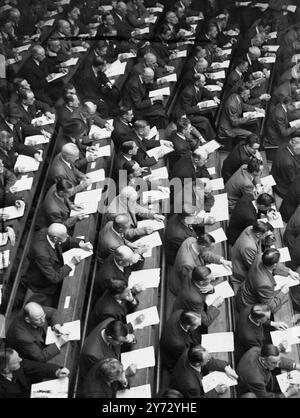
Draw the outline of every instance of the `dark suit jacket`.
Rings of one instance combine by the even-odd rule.
[[[211,177],[207,170],[206,166],[199,167],[196,171],[191,159],[190,152],[189,154],[183,155],[175,164],[172,169],[171,178],[179,177],[183,182],[185,178],[186,179],[189,179],[196,180],[196,178],[206,178],[210,179]]]
[[[35,328],[24,320],[22,312],[14,319],[9,328],[6,335],[6,340],[7,346],[16,350],[19,354],[21,356],[27,359],[45,363],[52,358],[57,355],[60,351],[54,343],[47,345],[45,343],[48,325],[49,326],[61,323],[61,320],[56,310],[48,307],[43,307],[46,315],[46,320],[43,327]]]
[[[131,268],[126,266],[122,272],[115,263],[114,258],[114,254],[110,254],[103,263],[100,267],[99,273],[96,278],[95,285],[95,293],[98,297],[102,294],[106,287],[106,282],[114,280],[119,280],[123,281],[128,285],[128,279],[131,272]]]
[[[131,137],[131,140],[134,140],[138,147],[138,151],[136,155],[132,157],[134,160],[138,162],[141,167],[149,167],[157,163],[157,160],[153,157],[149,157],[147,154],[147,150],[149,150],[160,145],[159,141],[154,140],[142,140],[136,135],[135,131]]]
[[[196,233],[192,227],[190,228],[182,223],[177,214],[173,214],[168,221],[165,231],[164,240],[164,244],[166,255],[167,262],[170,264],[174,263],[176,255],[182,243],[186,238],[191,237],[197,237]]]
[[[298,206],[294,213],[289,220],[285,229],[283,237],[283,242],[288,248],[290,252],[291,260],[288,265],[293,269],[297,269],[300,264],[299,240],[300,234],[300,207]]]
[[[71,202],[66,198],[64,199],[59,197],[56,193],[56,185],[52,185],[48,191],[45,197],[43,204],[43,212],[45,216],[47,225],[48,226],[53,223],[63,223],[68,229],[73,227],[76,222],[76,217],[70,218],[71,206]]]
[[[57,154],[52,163],[50,177],[53,182],[55,182],[56,178],[59,176],[68,180],[73,184],[74,190],[74,194],[83,190],[84,188],[79,184],[82,179],[86,176],[71,163],[71,168],[63,161],[61,153]]]
[[[271,105],[269,109],[269,112],[266,129],[267,129],[267,138],[269,143],[273,145],[280,145],[286,143],[290,140],[292,133],[295,131],[293,127],[292,129],[289,124],[288,115],[281,104],[277,104],[275,107]]]
[[[229,74],[227,78],[226,84],[228,88],[228,92],[234,93],[237,92],[238,88],[243,86],[244,84],[244,80],[243,73],[241,77],[234,68]]]
[[[226,136],[231,136],[232,129],[239,127],[245,123],[243,116],[243,112],[255,110],[253,106],[245,104],[240,97],[240,96],[233,92],[228,98],[225,103],[223,110],[221,114],[220,123],[220,132]]]
[[[85,377],[94,364],[102,359],[107,358],[115,358],[120,360],[120,346],[108,345],[103,339],[101,334],[105,329],[109,323],[113,321],[113,318],[107,318],[93,329],[91,333],[87,337],[83,345],[80,356],[80,373],[82,377]]]
[[[99,257],[104,258],[115,251],[119,246],[123,245],[127,245],[128,242],[125,237],[123,237],[114,231],[113,226],[113,221],[110,221],[106,223],[106,224],[101,230],[99,234]]]
[[[131,124],[126,124],[119,118],[121,117],[116,117],[113,122],[114,129],[111,136],[113,141],[116,148],[118,150],[122,143],[127,141],[132,137],[133,133],[133,128]]]
[[[203,87],[201,87],[197,92],[194,85],[188,85],[182,92],[180,96],[180,102],[181,110],[188,115],[199,114],[203,113],[203,110],[200,110],[196,103],[206,100],[214,98],[213,97],[212,93]]]
[[[276,182],[275,190],[278,195],[283,198],[287,194],[289,186],[291,185],[293,181],[300,173],[300,158],[293,151],[289,144],[285,144],[280,147],[277,151],[273,162],[271,172]]]
[[[59,72],[58,68],[46,57],[43,62],[41,62],[38,66],[32,57],[29,57],[21,68],[20,73],[19,71],[19,76],[26,78],[30,85],[33,91],[41,90],[46,89],[49,83],[47,82],[46,78],[49,74]]]
[[[16,200],[17,200],[17,196],[14,194],[10,192],[10,187],[13,186],[16,181],[16,179],[15,175],[5,168],[2,174],[0,174],[0,208],[2,208],[8,206],[14,205]]]
[[[183,310],[177,310],[173,312],[165,324],[162,333],[160,341],[160,348],[162,356],[163,365],[170,371],[172,371],[183,352],[193,344],[199,344],[201,339],[201,334],[198,328],[194,333],[184,330],[180,324],[179,320]]]
[[[31,123],[34,118],[42,116],[46,112],[52,110],[47,104],[37,100],[32,105],[28,106],[27,111],[20,102],[16,102],[13,106],[20,115],[19,119],[19,123],[22,129],[24,136],[28,136],[32,135],[39,134],[42,128],[32,126]]]
[[[55,294],[60,291],[61,285],[64,278],[70,273],[71,269],[68,265],[63,265],[63,261],[60,260],[55,250],[51,246],[47,239],[47,233],[46,228],[36,232],[30,252],[30,263],[26,275],[28,279],[29,286],[33,291],[51,295]],[[61,245],[62,251],[66,251],[72,248],[78,247],[80,240],[71,238]]]
[[[288,222],[291,216],[293,215],[297,208],[300,203],[300,175],[298,175],[289,186],[288,191],[284,197],[279,210],[281,214],[284,221],[284,222]]]
[[[31,384],[40,382],[44,379],[55,379],[56,377],[55,373],[59,369],[59,365],[44,363],[23,359],[20,367],[17,371],[13,372],[13,376],[14,380],[10,381],[4,378],[4,376],[0,374],[0,399],[17,398],[30,398]]]
[[[186,398],[201,398],[210,397],[217,398],[218,396],[215,390],[204,394],[202,386],[202,382],[203,375],[205,375],[212,371],[224,371],[224,368],[229,364],[222,360],[211,358],[206,366],[202,368],[201,373],[192,368],[188,360],[187,355],[188,350],[185,350],[179,359],[172,374],[171,379],[171,387],[177,390]]]
[[[86,398],[109,399],[116,398],[116,394],[118,389],[118,385],[117,382],[113,382],[111,386],[104,380],[98,371],[98,364],[95,364],[87,374],[82,384],[80,385],[78,398]]]
[[[188,154],[195,149],[196,149],[200,142],[196,140],[191,138],[186,138],[184,139],[176,133],[178,132],[176,131],[171,134],[170,140],[173,144],[174,148],[174,151],[170,156],[172,163],[174,163],[178,161],[178,159],[184,155]]]
[[[244,354],[239,363],[236,370],[239,377],[238,385],[239,395],[249,392],[254,393],[259,398],[273,398],[284,397],[284,395],[274,392],[274,383],[271,371],[264,367],[259,360],[261,353],[261,347],[252,347]],[[293,360],[281,356],[279,367],[284,370],[291,371],[294,364]]]
[[[227,232],[227,236],[229,244],[233,245],[241,233],[246,227],[251,225],[259,218],[259,214],[256,211],[254,206],[252,202],[254,199],[252,194],[246,194],[240,198],[235,207],[231,215]]]
[[[241,285],[236,296],[236,307],[239,312],[246,306],[257,304],[268,304],[273,313],[278,310],[285,296],[281,291],[274,291],[276,284],[273,274],[279,274],[284,276],[288,276],[288,270],[284,265],[280,265],[271,273],[262,262],[261,255],[258,255],[249,270],[248,277]]]
[[[234,173],[244,164],[248,164],[248,162],[252,159],[252,155],[247,152],[244,141],[241,141],[236,145],[226,158],[223,163],[222,170],[222,176],[224,180],[224,183],[226,183],[232,175]]]
[[[119,15],[116,14],[114,10],[113,9],[112,13],[114,20],[114,24],[117,31],[118,38],[119,37],[124,39],[128,39],[131,37],[131,33],[134,29],[134,28],[129,22],[126,16],[121,19]]]

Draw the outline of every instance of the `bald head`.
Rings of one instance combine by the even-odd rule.
[[[86,110],[89,115],[94,115],[96,113],[97,109],[97,105],[94,103],[90,101],[85,101],[83,105],[84,105],[84,109]]]
[[[122,14],[120,15],[125,16],[127,12],[127,5],[123,2],[118,2],[116,6],[116,9],[117,13]]]
[[[125,267],[129,266],[135,263],[136,261],[134,252],[128,247],[124,245],[122,245],[115,250],[115,254],[114,256],[117,263],[122,266]]]
[[[147,66],[152,66],[156,64],[157,62],[157,57],[152,53],[149,52],[144,55],[145,62]]]
[[[31,50],[32,57],[36,60],[36,61],[41,62],[45,59],[45,52],[44,48],[40,45],[34,45]]]
[[[45,321],[45,313],[42,307],[42,306],[35,302],[30,302],[25,305],[23,312],[25,322],[26,322],[33,326],[34,327],[39,327],[44,325]]]
[[[53,243],[57,243],[59,244],[65,242],[68,236],[67,231],[67,229],[65,225],[58,223],[52,223],[48,228],[47,233],[49,237],[49,238]]]
[[[69,22],[65,20],[61,19],[59,21],[58,19],[57,25],[58,31],[62,34],[66,36],[70,36],[71,34],[71,27]]]
[[[261,52],[259,48],[257,47],[250,47],[248,51],[248,54],[251,60],[257,59],[261,56]]]
[[[63,146],[61,151],[63,159],[68,162],[74,163],[79,157],[79,150],[77,146],[75,144],[71,143],[68,143]]]
[[[208,155],[207,151],[202,148],[199,147],[199,148],[195,150],[192,154],[192,159],[194,163],[197,167],[201,167],[205,165],[207,161]]]
[[[120,214],[116,216],[113,223],[113,227],[116,231],[120,233],[124,233],[129,227],[130,225],[130,221],[129,217],[125,214]]]
[[[152,68],[146,67],[143,72],[142,76],[143,80],[146,84],[151,83],[153,82],[154,76],[154,72]]]

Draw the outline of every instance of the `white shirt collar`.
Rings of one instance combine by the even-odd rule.
[[[49,243],[53,249],[55,249],[55,245],[50,239],[47,233],[46,237]]]
[[[70,168],[72,168],[70,163],[66,161],[63,157],[61,157],[64,163]]]

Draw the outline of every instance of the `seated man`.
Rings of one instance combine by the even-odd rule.
[[[205,300],[207,295],[214,293],[214,286],[210,283],[214,279],[209,268],[205,266],[198,266],[193,269],[190,281],[186,280],[180,292],[176,298],[173,307],[173,311],[180,309],[191,310],[200,314],[202,319],[202,326],[207,332],[207,329],[218,316],[220,313],[219,307],[223,304],[224,299],[218,296],[210,306],[206,306]]]
[[[56,307],[59,299],[62,283],[65,277],[67,277],[76,264],[80,262],[81,258],[75,255],[68,263],[64,263],[62,252],[74,248],[81,248],[87,251],[92,250],[92,245],[88,242],[75,238],[69,238],[66,226],[62,224],[54,223],[49,226],[48,229],[43,229],[37,232],[31,246],[30,253],[30,262],[26,274],[28,286],[34,294],[32,300],[39,302],[46,306]]]
[[[205,76],[202,74],[195,74],[193,77],[193,82],[189,85],[182,91],[178,100],[180,104],[180,112],[186,113],[187,116],[193,125],[199,130],[206,140],[210,140],[215,138],[215,134],[214,130],[209,121],[203,114],[210,112],[206,109],[204,110],[200,108],[200,103],[206,100],[214,100],[218,104],[220,103],[219,99],[211,92],[204,88],[205,82]]]
[[[175,260],[174,267],[172,271],[172,275],[168,281],[168,288],[176,295],[178,294],[186,282],[191,279],[192,272],[194,267],[204,265],[210,263],[222,264],[225,266],[231,266],[231,262],[224,259],[224,257],[217,255],[212,251],[215,240],[211,235],[205,233],[198,236],[198,238],[190,237],[186,239],[181,245],[177,253]]]
[[[120,147],[120,151],[117,156],[115,163],[114,172],[116,178],[117,178],[119,174],[119,170],[124,170],[124,163],[125,165],[128,161],[132,161],[134,162],[133,158],[138,152],[138,147],[135,141],[131,140],[130,141],[126,141],[122,143]],[[155,162],[156,164],[156,159]]]
[[[185,350],[178,361],[171,376],[171,386],[182,394],[186,398],[218,398],[218,394],[224,394],[228,389],[227,385],[220,384],[214,389],[205,394],[204,393],[201,381],[204,376],[213,371],[221,371],[226,373],[229,378],[237,378],[237,375],[230,365],[225,361],[213,358],[203,346],[199,345],[192,346]]]
[[[232,267],[233,274],[230,279],[230,281],[233,286],[235,293],[236,293],[241,283],[246,280],[249,270],[257,256],[263,252],[263,246],[266,247],[270,243],[274,243],[275,238],[272,232],[273,228],[270,224],[257,220],[251,225],[245,228],[245,230],[241,233],[231,249]]]
[[[171,165],[177,162],[181,156],[191,153],[189,151],[194,151],[200,144],[200,140],[193,138],[191,134],[192,126],[190,122],[187,118],[182,117],[177,120],[176,125],[177,129],[171,134],[170,139],[174,147],[174,152],[170,156],[171,161]]]
[[[164,367],[166,367],[169,372],[172,372],[177,362],[184,351],[192,345],[195,345],[199,343],[201,338],[201,315],[195,312],[191,311],[177,310],[171,314],[167,321],[165,322],[160,340],[160,348],[162,356],[162,360]]]
[[[91,181],[85,174],[80,171],[75,167],[75,163],[79,158],[79,150],[77,146],[72,143],[68,143],[63,146],[61,152],[58,154],[56,156],[52,162],[51,169],[50,178],[52,182],[56,182],[57,178],[64,178],[70,181],[73,186],[73,190],[71,196],[77,193],[87,189],[88,186],[91,185]]]
[[[247,137],[244,141],[240,141],[224,160],[222,167],[222,176],[225,184],[229,179],[242,165],[247,164],[250,160],[254,158],[262,160],[261,154],[258,152],[260,145],[259,139],[256,134],[252,134]]]
[[[8,206],[14,205],[17,199],[13,192],[14,191],[13,187],[17,179],[15,175],[4,167],[4,165],[1,159],[0,160],[0,208],[2,208]]]
[[[273,276],[275,273],[284,276],[290,276],[296,280],[299,280],[299,274],[286,267],[283,265],[279,264],[280,255],[279,250],[272,248],[266,250],[262,255],[258,255],[249,270],[247,278],[240,286],[236,296],[236,306],[238,313],[247,306],[255,304],[268,304],[273,314],[279,309],[285,298],[285,295],[289,292],[289,288],[287,285],[283,285],[279,291],[275,291],[276,282]]]
[[[261,193],[255,201],[252,194],[247,194],[240,198],[236,205],[234,210],[231,215],[227,231],[228,244],[233,245],[239,236],[244,230],[247,227],[251,225],[256,221],[262,217],[267,217],[272,211],[272,206],[274,203],[274,198],[270,195],[266,193]]]
[[[277,194],[283,199],[287,193],[289,188],[294,180],[300,173],[299,157],[300,151],[300,136],[294,136],[288,143],[281,146],[279,148],[276,152],[275,158],[272,164],[271,174],[272,174],[276,183],[274,188]]]
[[[11,398],[30,398],[31,386],[34,383],[38,383],[46,379],[58,379],[67,377],[70,374],[68,369],[55,364],[45,363],[23,359],[19,356],[18,352],[8,347],[6,347],[0,350],[0,398],[4,399]]]
[[[131,289],[127,286],[125,282],[116,279],[107,283],[107,289],[95,304],[91,312],[89,320],[89,329],[92,330],[100,323],[106,319],[111,318],[121,321],[126,324],[126,315],[127,315],[135,311],[139,303],[138,299],[136,297],[137,292],[135,288]]]
[[[296,370],[300,370],[300,364],[296,363],[292,360],[281,356],[278,348],[271,344],[265,344],[261,347],[252,347],[244,354],[239,363],[237,369],[238,377],[239,375],[238,389],[240,396],[250,392],[258,398],[288,398],[299,393],[297,389],[293,384],[288,387],[285,393],[281,393],[275,392],[274,381],[275,376],[273,376],[272,371],[278,368],[289,371]]]
[[[184,179],[190,179],[194,180],[203,178],[212,179],[207,169],[206,165],[208,158],[208,154],[206,150],[201,148],[199,148],[194,151],[186,154],[181,157],[175,164],[172,169],[171,178],[179,178],[184,184]]]
[[[133,125],[132,127],[133,112],[131,108],[125,107],[121,107],[119,112],[119,116],[114,118],[113,125],[114,129],[111,136],[117,151],[120,148],[121,144],[131,138],[133,134]]]
[[[246,102],[250,96],[250,92],[244,85],[238,88],[236,93],[232,93],[226,100],[224,107],[221,114],[219,129],[219,134],[223,137],[245,139],[253,133],[249,128],[253,129],[253,123],[257,120],[250,115],[250,116],[243,117],[243,112],[254,111],[257,109],[254,106],[246,104]],[[247,125],[252,124],[252,128]]]
[[[298,175],[293,181],[290,185],[283,199],[279,210],[282,216],[283,221],[287,223],[295,212],[297,208],[300,203],[300,175]]]
[[[47,57],[50,62],[55,66],[60,66],[61,64],[69,59],[69,55],[65,52],[63,50],[61,42],[59,39],[51,39],[51,37],[48,41],[46,50],[45,51]]]
[[[142,61],[139,62],[133,67],[132,74],[137,75],[142,75],[145,69],[147,68],[151,68],[154,72],[154,79],[156,82],[158,86],[164,82],[157,82],[157,79],[163,76],[167,72],[173,72],[175,67],[167,66],[162,67],[158,64],[156,55],[151,52],[147,52],[144,56]]]
[[[145,69],[142,75],[133,75],[125,85],[123,96],[123,105],[133,109],[134,114],[136,119],[146,119],[150,122],[151,126],[155,126],[159,129],[162,129],[166,127],[166,116],[163,104],[163,96],[159,95],[149,98],[149,91],[157,89],[154,83],[154,71],[150,68],[145,68]]]
[[[37,303],[33,302],[29,302],[24,306],[23,310],[13,321],[8,328],[6,336],[6,344],[15,350],[26,359],[45,363],[60,353],[60,349],[68,340],[68,335],[63,334],[58,337],[57,343],[53,343],[49,345],[45,344],[48,325],[58,333],[61,326],[61,321],[56,310],[48,307],[43,307]]]
[[[255,197],[257,193],[259,187],[261,187],[261,180],[263,168],[262,160],[251,159],[247,165],[246,164],[240,167],[230,178],[226,183],[224,189],[228,196],[228,202],[229,212],[233,212],[237,202],[244,195],[250,193]]]

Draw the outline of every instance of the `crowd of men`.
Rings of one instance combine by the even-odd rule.
[[[93,251],[96,265],[89,311],[86,320],[86,337],[74,366],[77,373],[77,398],[115,398],[118,391],[130,389],[140,367],[133,363],[124,368],[121,354],[133,350],[138,338],[135,331],[144,320],[143,313],[130,322],[126,316],[139,310],[145,288],[138,283],[129,285],[132,272],[142,270],[151,250],[148,244],[137,242],[159,230],[166,264],[167,288],[172,302],[157,346],[167,378],[162,389],[152,396],[170,398],[217,398],[229,393],[229,381],[235,381],[236,396],[246,398],[266,398],[299,396],[297,384],[290,384],[282,391],[275,378],[281,370],[300,371],[300,364],[289,357],[285,339],[273,345],[270,332],[289,328],[285,322],[276,320],[276,314],[290,297],[295,314],[300,311],[300,242],[300,124],[300,8],[295,1],[280,0],[240,2],[225,0],[158,2],[150,0],[109,1],[94,0],[57,2],[50,0],[4,0],[0,10],[0,197],[1,239],[13,247],[19,235],[5,207],[20,210],[25,204],[15,184],[27,171],[16,162],[21,155],[48,166],[40,207],[32,208],[37,214],[18,293],[18,300],[5,325],[6,330],[0,350],[0,398],[30,397],[32,384],[47,379],[64,379],[74,373],[57,360],[71,338],[62,329],[64,317],[58,308],[64,283]],[[230,271],[229,283],[234,293],[232,299],[234,339],[233,362],[221,360],[202,345],[202,338],[223,313],[224,297],[218,296],[208,305],[206,298],[215,293],[216,282],[211,267],[213,263]],[[103,211],[94,241],[74,235],[77,226],[91,215],[75,198],[81,193],[90,191],[95,183],[89,172],[102,160],[106,178],[110,176],[118,187]],[[221,225],[213,211],[215,199],[209,160],[217,161],[221,153],[220,170],[227,196],[229,217],[225,223],[229,257],[214,250],[215,241],[210,228]],[[138,189],[141,179],[154,192],[169,197],[168,214],[144,199]],[[228,379],[205,392],[202,381],[206,375],[217,371]],[[165,178],[154,178],[154,170],[166,167],[169,180],[177,180],[181,190],[167,190]],[[276,233],[278,217],[284,221],[283,246]],[[290,258],[286,265],[281,262],[280,246],[288,247]],[[113,155],[98,156],[99,147],[108,143]],[[275,274],[294,280],[292,288],[287,282],[277,286]],[[10,288],[3,288],[2,304],[10,303]],[[53,156],[44,156],[44,144],[51,141]],[[55,342],[46,344],[48,327],[55,333]],[[276,185],[263,182],[270,169]],[[67,261],[62,253],[72,249],[79,250]],[[223,147],[213,153],[207,145],[215,143]],[[116,61],[124,70],[112,74]],[[264,147],[271,152],[265,159]],[[37,144],[33,138],[45,138]]]

